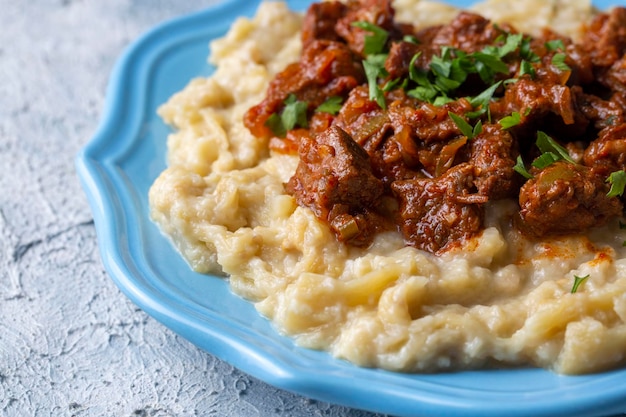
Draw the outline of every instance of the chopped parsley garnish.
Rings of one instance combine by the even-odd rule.
[[[369,98],[377,103],[382,109],[386,109],[386,105],[384,93],[380,86],[378,84],[378,78],[386,76],[387,73],[384,67],[385,60],[388,55],[382,54],[375,55],[370,55],[363,61],[363,65],[369,88]]]
[[[371,33],[371,34],[366,36],[364,40],[364,48],[363,52],[366,56],[375,54],[379,54],[383,52],[389,36],[388,32],[377,25],[364,21],[352,22],[352,26],[357,27]]]
[[[557,161],[564,160],[575,165],[575,161],[571,157],[566,149],[560,145],[553,139],[542,131],[537,131],[536,147],[543,153],[533,161],[531,165],[536,168],[543,169]],[[526,169],[521,156],[518,156],[516,165],[514,166],[514,170],[526,178],[529,179],[534,178]]]
[[[494,78],[497,73],[506,74],[508,73],[508,65],[502,61],[500,55],[493,55],[483,52],[477,52],[471,55],[475,59],[474,66],[476,71],[485,84],[490,84],[494,82]]]
[[[521,156],[518,155],[516,162],[516,165],[513,167],[514,171],[515,171],[527,179],[531,179],[533,178],[532,174],[530,174],[526,168]]]
[[[582,285],[586,282],[590,275],[588,273],[588,275],[581,277],[575,275],[574,278],[574,283],[570,291],[572,294],[577,292],[580,286]]]
[[[615,197],[622,196],[624,192],[626,185],[626,172],[622,170],[618,171],[612,172],[606,180],[611,186],[609,191],[607,194],[608,197]]]
[[[495,92],[502,83],[501,81],[496,82],[498,83],[493,84],[478,95],[474,97],[469,98],[470,103],[475,109],[478,108],[478,110],[467,114],[467,117],[472,118],[478,117],[483,114],[489,112],[489,104]]]
[[[409,67],[409,79],[421,85],[424,83],[430,83],[427,76],[424,72],[417,68],[416,63],[418,58],[421,56],[422,52],[420,51],[413,56],[410,62]]]
[[[542,153],[542,154],[533,161],[531,165],[538,169],[543,169],[558,161],[563,160],[576,165],[576,163],[569,154],[567,150],[544,132],[538,131],[537,136],[536,145]],[[607,177],[606,182],[610,184],[610,188],[606,195],[609,197],[621,197],[626,189],[626,171],[622,170],[613,172]],[[516,163],[513,169],[528,180],[534,178],[526,168],[521,156],[518,155]],[[506,118],[500,120],[501,125]],[[620,229],[623,229],[622,224],[620,221]],[[529,110],[526,110],[525,115]]]
[[[290,130],[298,126],[304,128],[308,127],[307,112],[308,105],[306,102],[298,100],[294,94],[290,94],[285,101],[286,105],[281,114],[281,118],[286,129]]]
[[[536,77],[536,71],[532,64],[540,61],[540,57],[531,50],[531,38],[518,34],[504,33],[497,38],[494,45],[490,45],[477,52],[470,53],[448,46],[442,47],[440,53],[431,57],[428,69],[421,69],[416,64],[421,52],[414,55],[410,61],[408,78],[388,80],[382,86],[378,84],[389,75],[385,68],[385,62],[388,56],[387,46],[389,39],[389,32],[374,24],[364,21],[358,21],[351,24],[368,32],[364,39],[363,66],[368,83],[370,100],[375,101],[382,109],[386,109],[385,93],[399,87],[405,89],[408,96],[440,106],[459,98],[453,94],[459,90],[472,74],[476,74],[488,87],[475,97],[466,97],[474,107],[474,111],[466,113],[467,118],[474,119],[487,113],[490,122],[489,104],[498,88],[503,84],[517,82],[520,78],[513,78],[506,80],[497,80],[499,75],[509,74],[510,69],[504,58],[513,53],[517,53],[521,59],[519,66],[519,76]],[[503,128],[507,129],[520,123],[521,117],[519,113],[514,113],[500,121]],[[552,64],[560,70],[570,69],[565,62],[565,53],[555,53]],[[563,40],[546,42],[546,47],[551,50],[564,50]],[[407,34],[402,41],[416,44],[420,42],[413,36]]]
[[[406,35],[403,37],[403,41],[414,44],[420,44],[420,42],[418,38],[412,35]]]
[[[531,46],[531,39],[527,37],[522,39],[519,48],[520,57],[528,62],[535,63],[540,61],[540,57],[532,51]]]
[[[501,58],[513,52],[518,49],[522,42],[523,38],[523,34],[510,34],[506,37],[504,45],[498,49],[498,54]]]
[[[387,31],[372,23],[364,21],[352,22],[352,26],[360,28],[371,34],[365,36],[363,54],[367,57],[363,61],[363,65],[369,88],[369,96],[370,100],[376,101],[381,108],[386,109],[386,105],[384,91],[379,87],[378,82],[379,77],[384,79],[388,74],[384,67],[385,61],[388,55],[385,52],[385,48],[389,35]]]
[[[545,42],[545,46],[548,51],[553,52],[559,52],[554,54],[551,61],[552,65],[561,71],[570,71],[571,69],[565,62],[567,57],[565,53],[566,47],[562,39],[556,39]]]
[[[519,125],[521,122],[521,116],[519,112],[511,112],[513,113],[509,116],[503,117],[504,118],[500,119],[499,123],[503,129],[508,129],[515,126]]]
[[[443,48],[441,56],[433,56],[430,65],[431,69],[437,78],[448,78],[450,75],[452,67],[452,61],[450,56],[451,48]]]
[[[406,92],[411,97],[424,101],[431,102],[436,98],[439,92],[431,82],[428,76],[428,73],[417,68],[415,63],[422,53],[419,52],[413,56],[410,62],[409,69],[409,80],[416,82],[418,86]]]
[[[497,88],[501,85],[502,81],[496,81],[497,74],[509,74],[509,66],[503,61],[504,57],[518,49],[524,39],[519,35],[509,35],[503,38],[504,46],[489,46],[480,51],[469,54],[457,49],[449,47],[443,47],[440,54],[432,57],[430,62],[429,71],[424,71],[416,68],[415,61],[419,57],[419,53],[412,58],[409,68],[409,79],[418,85],[407,92],[411,96],[438,105],[451,101],[453,93],[462,86],[471,74],[477,74],[481,79],[488,86],[484,92],[473,98],[468,98],[475,107],[482,106],[479,112],[468,116],[472,118],[477,117],[488,111],[487,105]]]
[[[339,96],[332,96],[316,108],[315,112],[327,113],[332,115],[336,115],[340,111],[342,107],[343,98]]]
[[[433,102],[437,96],[438,92],[434,88],[430,88],[422,86],[418,86],[406,92],[410,97],[415,98],[422,101],[429,102]]]
[[[551,40],[546,42],[545,44],[546,48],[550,51],[559,51],[557,50],[565,51],[565,46],[562,40],[560,39],[554,39],[556,40]]]
[[[453,100],[453,99],[444,95],[443,95],[436,97],[433,102],[434,105],[437,106],[442,106],[455,100]]]
[[[576,163],[571,157],[566,149],[559,144],[553,139],[542,131],[537,131],[537,137],[536,144],[540,151],[544,154],[553,154],[555,158],[555,161],[560,160],[565,160],[571,163]]]
[[[266,120],[265,124],[272,132],[272,133],[278,137],[285,137],[287,130],[284,126],[283,122],[280,115],[274,113]]]
[[[566,54],[564,53],[556,53],[552,58],[552,62],[551,60],[552,65],[561,71],[570,71],[571,69],[565,62],[566,58]]]
[[[505,33],[496,38],[495,43],[503,43],[502,47],[493,45],[485,47],[483,50],[484,53],[502,58],[518,49],[522,43],[523,39],[524,39],[522,34],[513,34],[507,33],[505,37]]]
[[[519,72],[520,76],[527,75],[529,75],[533,80],[536,76],[536,71],[535,69],[529,61],[523,60],[520,63],[520,70]]]
[[[467,97],[475,110],[466,114],[468,118],[472,119],[489,113],[489,104],[496,90],[502,85],[503,81],[497,79],[499,75],[509,74],[510,70],[509,65],[504,59],[511,54],[517,52],[522,59],[519,74],[535,77],[535,70],[531,63],[539,61],[539,57],[530,50],[530,38],[517,34],[504,33],[496,39],[496,44],[484,47],[481,51],[470,53],[448,46],[442,47],[440,53],[431,57],[428,69],[421,69],[416,64],[421,52],[412,57],[409,67],[408,78],[389,80],[381,87],[379,83],[390,75],[385,69],[385,62],[388,56],[387,46],[389,39],[389,33],[375,24],[363,21],[358,21],[351,24],[368,32],[364,39],[363,65],[369,88],[369,98],[382,108],[386,108],[385,93],[399,87],[403,88],[410,97],[440,106],[459,98],[453,94],[459,90],[472,74],[476,74],[487,86],[483,92],[474,97]],[[420,43],[415,37],[408,35],[403,38],[404,42]],[[517,82],[516,77],[507,82]]]
[[[545,152],[538,157],[532,162],[532,166],[533,166],[539,169],[543,169],[557,161],[561,160],[558,155],[551,152]]]
[[[452,112],[448,112],[449,116],[464,136],[471,140],[482,132],[482,122],[479,120],[475,126],[473,127],[462,117]]]
[[[409,82],[405,79],[399,78],[395,78],[397,79],[390,80],[382,87],[382,91],[385,92],[391,91],[398,87],[399,84],[402,88]]]
[[[298,100],[294,94],[290,94],[284,102],[285,106],[280,114],[274,113],[268,118],[265,124],[277,137],[284,137],[288,131],[293,129],[297,126],[304,128],[308,127],[307,113],[308,105],[306,102]]]

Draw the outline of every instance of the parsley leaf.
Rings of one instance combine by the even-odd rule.
[[[342,107],[343,98],[339,96],[332,96],[325,101],[316,108],[315,112],[327,113],[332,115],[336,115]]]
[[[433,105],[438,106],[442,106],[455,100],[451,99],[453,98],[448,97],[445,95],[439,95],[432,101]]]
[[[284,126],[281,118],[279,114],[274,113],[266,120],[265,124],[272,132],[272,133],[278,137],[285,137],[287,131]]]
[[[471,139],[473,135],[473,129],[472,127],[465,119],[458,115],[454,113],[449,111],[448,113],[450,117],[461,132],[464,135]]]
[[[535,168],[542,169],[558,161],[566,161],[573,164],[576,164],[565,148],[560,145],[553,139],[541,131],[537,131],[537,140],[534,142],[542,153],[531,163]]]
[[[483,52],[477,52],[471,55],[475,60],[475,67],[481,79],[487,84],[492,84],[496,73],[507,74],[508,72],[508,65],[502,61],[499,56],[490,54]]]
[[[445,77],[437,77],[435,81],[435,86],[443,93],[447,93],[451,92],[461,86],[461,82]]]
[[[565,51],[565,46],[562,40],[560,39],[554,39],[556,40],[552,40],[545,43],[545,47],[550,51],[556,51],[558,50]]]
[[[432,56],[430,66],[431,71],[434,76],[434,86],[445,98],[450,93],[460,87],[467,77],[468,73],[463,62],[467,58],[463,52],[454,50],[453,48],[445,47],[442,49],[441,56]],[[458,54],[457,58],[453,58],[454,54]]]
[[[473,127],[462,117],[454,113],[449,111],[448,114],[455,124],[459,129],[464,136],[471,140],[482,132],[482,122],[479,120],[475,126]]]
[[[434,100],[438,93],[438,91],[433,88],[430,88],[422,86],[418,86],[406,92],[410,97],[415,98],[422,101],[431,102]]]
[[[304,128],[308,128],[307,113],[308,104],[303,101],[299,101],[294,94],[290,94],[285,101],[286,105],[282,113],[281,118],[286,129],[290,130],[298,126]]]
[[[384,93],[378,84],[378,77],[386,75],[386,71],[384,67],[384,63],[387,55],[383,54],[369,55],[366,60],[363,61],[363,65],[368,83],[369,89],[369,98],[377,103],[382,109],[386,109],[386,105]]]
[[[563,159],[571,163],[576,163],[571,157],[566,149],[560,145],[553,139],[542,131],[537,131],[537,137],[536,144],[539,149],[542,153],[551,153],[559,157],[557,160]]]
[[[445,54],[443,52],[441,56],[434,55],[431,60],[430,67],[434,74],[437,76],[446,78],[450,76],[451,66],[452,68],[452,62],[448,59],[445,58]]]
[[[426,74],[417,68],[416,63],[417,59],[421,56],[422,52],[420,51],[413,56],[410,62],[409,67],[409,79],[416,82],[421,85],[424,83],[430,83],[428,79]]]
[[[551,60],[552,65],[561,71],[569,71],[572,69],[565,63],[566,55],[567,54],[561,53],[556,53],[552,58],[552,62]]]
[[[418,86],[406,92],[411,97],[428,102],[432,102],[439,93],[429,79],[428,75],[429,74],[418,68],[415,64],[417,60],[421,55],[421,52],[417,52],[411,59],[409,67],[409,80],[413,81],[418,84]]]
[[[418,38],[413,35],[406,35],[403,37],[403,41],[414,44],[420,44],[420,42]]]
[[[284,137],[288,131],[293,129],[297,126],[304,128],[308,127],[307,113],[308,105],[306,102],[298,100],[294,94],[290,94],[284,102],[285,106],[280,114],[274,113],[268,118],[265,124],[277,137]]]
[[[520,63],[520,68],[519,72],[520,76],[526,75],[526,74],[530,75],[531,79],[534,79],[536,76],[536,71],[535,69],[529,61],[523,60]]]
[[[475,137],[481,134],[483,129],[482,121],[480,120],[478,120],[478,121],[474,127],[473,130],[473,137]]]
[[[390,80],[386,82],[382,89],[383,92],[387,92],[391,91],[397,87],[398,85],[403,86],[407,83],[407,79],[397,78],[396,79]]]
[[[521,44],[520,42],[519,50],[521,58],[532,63],[540,62],[540,57],[535,53],[531,50],[531,38],[527,37],[522,39]]]
[[[532,162],[532,166],[533,166],[539,169],[542,169],[562,159],[556,154],[552,152],[544,152]]]
[[[521,156],[519,154],[517,158],[516,164],[513,168],[515,171],[527,179],[532,179],[533,177],[528,171],[526,168]]]
[[[509,116],[503,117],[499,122],[503,129],[508,129],[515,126],[519,125],[521,122],[521,116],[519,112],[511,112],[513,113]]]
[[[384,92],[378,84],[378,78],[386,76],[387,72],[384,68],[384,63],[388,55],[383,53],[389,36],[388,32],[380,27],[372,23],[364,21],[352,22],[352,26],[362,29],[370,33],[370,35],[365,36],[363,53],[367,58],[362,62],[368,83],[370,100],[376,101],[381,108],[385,109],[386,107]]]
[[[476,111],[465,114],[470,118],[474,118],[479,116],[489,111],[489,104],[494,94],[497,89],[503,82],[499,81],[497,83],[493,84],[475,97],[467,98],[473,108],[480,108]]]
[[[589,274],[587,275],[582,277],[574,276],[574,283],[570,292],[572,293],[572,294],[577,292],[580,286],[588,279],[590,275]]]
[[[486,107],[489,103],[494,94],[496,89],[500,86],[502,82],[498,81],[497,83],[493,84],[478,95],[470,99],[470,104],[474,107],[481,106]]]
[[[607,194],[608,197],[613,197],[622,196],[624,192],[626,185],[626,172],[624,170],[612,172],[606,180],[606,182],[610,183],[611,185],[609,192]]]
[[[371,35],[367,35],[364,40],[364,48],[363,52],[365,56],[369,55],[378,54],[383,52],[389,36],[388,32],[377,25],[364,21],[352,22],[352,26],[360,28],[371,33]]]
[[[505,41],[504,45],[498,49],[498,54],[500,57],[504,57],[510,53],[511,53],[518,49],[523,39],[523,34],[508,34]]]
[[[459,56],[453,60],[450,73],[450,78],[461,83],[465,82],[469,74],[473,72],[473,65],[470,57],[466,56],[460,51],[458,51]]]
[[[449,46],[442,47],[440,53],[431,57],[428,71],[420,70],[415,63],[420,54],[416,54],[412,59],[409,68],[409,80],[417,84],[417,87],[411,86],[407,93],[412,97],[438,105],[444,104],[458,98],[454,94],[469,78],[473,74],[477,74],[487,86],[486,91],[473,98],[468,98],[476,110],[465,115],[470,119],[478,117],[485,113],[489,114],[489,103],[495,92],[503,81],[496,81],[498,74],[510,74],[509,65],[502,59],[517,50],[524,60],[520,70],[521,75],[528,74],[535,77],[535,70],[530,63],[539,61],[539,57],[530,50],[530,38],[526,38],[520,34],[502,34],[496,41],[496,45],[490,45],[477,52],[468,53]]]

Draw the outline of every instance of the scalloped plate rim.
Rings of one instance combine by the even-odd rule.
[[[175,332],[247,373],[278,387],[320,400],[376,412],[410,416],[418,411],[423,415],[527,415],[569,415],[574,412],[596,415],[598,405],[602,404],[604,413],[626,412],[626,386],[619,388],[626,380],[626,370],[613,371],[595,376],[555,378],[581,378],[583,388],[563,391],[557,384],[548,392],[518,391],[519,397],[509,392],[472,390],[449,383],[460,375],[464,378],[489,378],[497,375],[530,376],[550,373],[542,370],[492,371],[472,371],[446,374],[435,378],[429,375],[407,375],[355,367],[342,361],[330,358],[318,371],[308,357],[300,357],[301,348],[295,348],[292,362],[279,361],[266,350],[273,340],[255,339],[254,330],[235,323],[228,316],[194,310],[179,297],[160,293],[139,279],[153,272],[135,264],[128,256],[125,245],[132,244],[119,237],[139,233],[128,224],[128,218],[145,216],[145,212],[129,210],[142,202],[132,200],[134,190],[127,188],[121,177],[126,173],[121,162],[136,150],[141,122],[145,117],[147,80],[139,79],[139,87],[128,83],[141,75],[150,77],[160,52],[177,42],[184,45],[187,40],[207,33],[211,37],[224,30],[242,9],[249,10],[256,3],[243,0],[228,0],[218,5],[159,24],[141,36],[127,48],[115,66],[107,89],[105,107],[100,124],[92,138],[76,157],[76,167],[93,213],[99,246],[105,269],[124,294],[147,313]],[[197,29],[198,22],[205,20],[218,24],[211,29]],[[287,2],[302,8],[309,0],[295,0]]]

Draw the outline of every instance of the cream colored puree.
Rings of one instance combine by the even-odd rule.
[[[300,346],[329,350],[333,355],[367,367],[379,367],[395,371],[435,371],[503,365],[533,365],[564,373],[588,373],[618,366],[626,360],[626,252],[622,245],[626,237],[616,222],[590,234],[530,244],[507,225],[506,212],[517,209],[512,202],[489,208],[486,231],[463,248],[438,257],[404,245],[398,233],[382,233],[367,250],[344,246],[308,209],[299,207],[283,187],[296,169],[297,157],[269,153],[266,141],[253,137],[242,124],[243,112],[263,99],[269,80],[288,63],[297,60],[301,47],[299,39],[301,16],[289,11],[283,3],[263,3],[254,19],[238,19],[225,37],[212,43],[211,61],[217,68],[212,77],[195,79],[158,111],[175,130],[168,139],[168,167],[150,189],[151,216],[197,272],[228,274],[233,292],[253,301],[260,312],[272,320],[279,331],[293,337]],[[549,25],[575,38],[580,22],[587,20],[593,11],[585,1],[493,1],[475,7],[486,17],[513,22],[520,30],[536,33],[537,27]],[[451,7],[419,0],[396,0],[397,18],[422,25],[448,21],[457,13]],[[574,276],[588,276],[587,281],[572,295]]]

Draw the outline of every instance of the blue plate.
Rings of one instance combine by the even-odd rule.
[[[156,108],[194,77],[209,75],[212,70],[206,63],[209,41],[224,34],[233,20],[240,15],[252,16],[259,0],[228,0],[216,7],[168,22],[153,29],[130,46],[118,63],[110,80],[104,117],[97,133],[77,157],[77,168],[93,211],[101,252],[107,271],[122,291],[143,310],[193,343],[248,373],[275,386],[317,399],[362,409],[402,416],[596,416],[626,412],[626,370],[576,377],[560,376],[541,369],[500,370],[421,375],[411,375],[359,368],[320,352],[299,348],[290,340],[279,335],[251,304],[231,293],[225,279],[193,273],[149,218],[147,194],[149,187],[165,166],[165,142],[169,131],[156,114]],[[289,6],[302,11],[310,0],[289,0]],[[601,7],[610,6],[611,0],[597,3]],[[458,1],[457,5],[466,6],[472,1]]]

